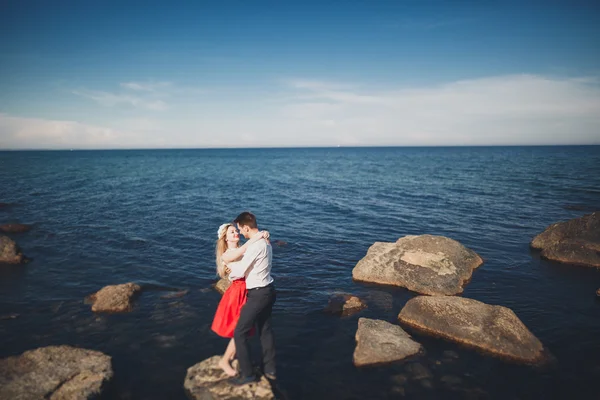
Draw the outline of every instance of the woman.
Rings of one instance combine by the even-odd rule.
[[[235,376],[237,373],[231,364],[236,352],[235,345],[233,338],[233,333],[239,317],[241,308],[246,303],[246,285],[244,276],[235,276],[231,273],[228,266],[241,259],[249,245],[263,238],[268,239],[269,235],[266,231],[262,232],[246,242],[243,246],[238,247],[239,239],[239,234],[235,226],[231,222],[220,226],[217,233],[218,239],[216,245],[216,262],[218,275],[222,278],[228,277],[231,282],[230,287],[225,291],[219,304],[212,325],[212,330],[219,335],[223,337],[231,338],[224,354],[219,363],[219,365],[228,376]]]

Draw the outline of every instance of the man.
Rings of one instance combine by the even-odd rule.
[[[272,259],[272,247],[265,239],[260,239],[249,246],[241,261],[232,265],[232,272],[239,276],[246,276],[247,300],[241,311],[234,333],[234,338],[240,371],[240,376],[231,380],[234,385],[242,385],[258,380],[253,371],[251,360],[248,335],[252,327],[256,325],[262,348],[263,372],[268,379],[275,380],[275,354],[274,339],[271,324],[272,309],[276,298],[276,294],[271,275]],[[259,232],[255,216],[249,212],[242,212],[234,221],[240,232],[246,239],[250,239]]]

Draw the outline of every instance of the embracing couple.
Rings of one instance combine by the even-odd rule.
[[[223,278],[227,276],[232,283],[223,295],[216,312],[212,325],[212,330],[222,337],[232,338],[229,343],[219,365],[231,379],[232,384],[241,385],[258,380],[253,370],[250,354],[249,337],[256,332],[260,339],[262,350],[263,373],[270,380],[275,380],[275,351],[271,320],[272,309],[276,298],[276,294],[271,275],[272,261],[272,249],[268,240],[269,232],[259,231],[255,215],[249,212],[243,212],[231,223],[224,224],[219,227],[216,248],[217,274]],[[239,377],[231,364],[236,355],[239,363]],[[243,246],[238,246],[240,233],[248,240]]]

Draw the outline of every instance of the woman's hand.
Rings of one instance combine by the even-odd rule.
[[[229,267],[227,266],[225,266],[224,271],[226,276],[230,274],[231,271]]]

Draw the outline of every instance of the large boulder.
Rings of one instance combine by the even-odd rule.
[[[106,286],[97,292],[87,297],[86,301],[92,303],[92,311],[97,312],[113,313],[128,312],[132,310],[134,297],[139,294],[141,290],[140,286],[134,283],[123,284]]]
[[[356,313],[368,307],[361,299],[351,294],[339,293],[340,294],[335,294],[330,297],[328,304],[325,308],[325,312],[333,314],[338,314],[342,316],[348,316]]]
[[[32,229],[32,225],[27,224],[11,223],[10,224],[6,224],[0,225],[0,231],[7,233],[22,233],[27,232]]]
[[[220,294],[224,294],[224,292],[228,289],[231,284],[231,283],[228,278],[223,278],[214,284],[215,291],[216,289]]]
[[[481,265],[484,261],[473,251],[468,249],[456,241],[442,236],[422,235],[418,236],[406,236],[393,243],[377,242],[370,247],[365,257],[360,260],[352,271],[353,279],[359,281],[400,286],[422,294],[433,295],[451,295],[462,293],[464,284],[470,280],[473,270]]]
[[[571,264],[585,266],[600,267],[600,212],[595,212],[584,216],[564,222],[560,222],[549,226],[545,231],[534,237],[530,244],[533,249],[541,250],[541,257],[554,261]]]
[[[398,317],[401,322],[421,332],[444,338],[508,360],[525,363],[534,364],[544,361],[545,354],[543,345],[527,328],[520,320],[513,311],[506,307],[489,305],[472,299],[449,296],[418,296],[408,301],[400,313]]]
[[[23,255],[15,242],[9,238],[5,236],[0,236],[0,263],[20,264],[26,261],[25,257]]]
[[[274,393],[268,380],[263,376],[256,382],[240,386],[231,385],[228,381],[229,377],[224,372],[218,365],[221,357],[217,355],[203,361],[188,368],[184,383],[184,387],[189,397],[195,400],[242,400],[247,399],[266,400],[275,399]],[[238,363],[236,359],[234,366]]]
[[[60,346],[50,346],[24,352],[22,355],[5,358],[0,361],[0,399],[39,399],[62,400],[79,400],[97,398],[101,393],[105,385],[112,377],[111,357],[97,351],[82,349],[64,345]]]
[[[353,361],[355,366],[377,365],[401,360],[405,358],[416,354],[422,351],[422,346],[418,343],[412,340],[409,334],[404,331],[401,327],[382,320],[377,320],[364,318],[360,318],[358,322],[358,328],[356,334],[356,340],[357,344],[353,356]]]

